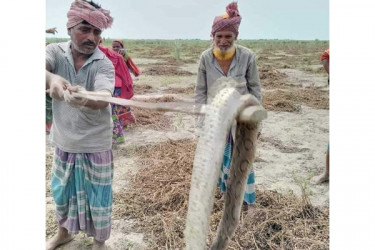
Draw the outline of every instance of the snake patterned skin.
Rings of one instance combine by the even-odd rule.
[[[206,240],[209,227],[210,217],[214,202],[214,195],[221,167],[226,138],[234,121],[242,110],[248,106],[259,105],[258,100],[252,95],[242,95],[233,87],[228,87],[220,90],[209,105],[207,105],[205,120],[197,146],[194,161],[187,216],[185,232],[186,249],[193,250],[207,249]],[[255,156],[255,149],[257,140],[258,122],[242,123],[244,122],[237,122],[236,135],[232,165],[230,170],[223,214],[216,237],[211,249],[225,249],[234,233],[239,221],[246,179],[252,168]]]

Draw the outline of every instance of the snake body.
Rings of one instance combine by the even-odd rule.
[[[206,107],[206,113],[205,122],[197,146],[194,161],[192,179],[191,183],[185,232],[186,249],[197,250],[206,249],[206,239],[209,228],[210,217],[214,202],[214,195],[222,161],[226,138],[234,121],[241,111],[248,106],[259,105],[258,99],[251,95],[242,95],[233,87],[223,89],[216,95],[211,104]],[[237,226],[239,221],[246,179],[251,169],[255,156],[255,149],[258,126],[258,122],[247,123],[239,122],[237,124],[235,144],[232,165],[230,170],[223,214],[212,249],[225,249]]]

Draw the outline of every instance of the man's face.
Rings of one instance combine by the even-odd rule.
[[[116,52],[119,52],[120,49],[122,49],[122,47],[120,43],[115,41],[112,43],[112,50]]]
[[[101,38],[101,30],[98,28],[89,24],[83,24],[81,23],[77,25],[68,30],[68,34],[70,35],[72,42],[72,49],[82,54],[88,54],[86,55],[92,54],[98,45]]]
[[[235,39],[236,41],[236,36],[234,32],[232,31],[225,30],[221,30],[221,31],[216,32],[214,36],[214,45],[218,48],[219,48],[222,53],[224,53],[233,46]]]

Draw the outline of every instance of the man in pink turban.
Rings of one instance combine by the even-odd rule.
[[[241,22],[241,17],[239,14],[237,4],[236,2],[233,2],[227,6],[226,9],[226,13],[219,16],[216,16],[213,23],[211,33],[211,37],[215,37],[214,36],[217,31],[226,30],[234,32],[236,37],[237,37],[239,32],[238,33],[239,26]]]
[[[69,29],[84,21],[96,27],[101,30],[107,29],[113,24],[113,19],[110,15],[110,11],[100,8],[100,6],[96,4],[91,1],[75,0],[71,5],[71,7],[67,14],[68,20],[67,24],[67,28]]]
[[[58,246],[72,240],[73,235],[82,230],[89,236],[94,237],[93,249],[105,249],[105,241],[109,238],[111,229],[113,164],[111,106],[106,102],[89,100],[77,97],[74,92],[85,90],[99,92],[110,97],[114,91],[115,79],[115,73],[113,64],[98,48],[102,30],[111,26],[113,20],[108,11],[91,1],[75,0],[71,5],[68,15],[67,29],[71,40],[67,42],[49,44],[46,48],[46,88],[52,99],[53,123],[50,136],[51,141],[55,148],[51,178],[52,192],[55,204],[56,219],[59,225],[57,234],[47,241],[46,249],[54,249]]]
[[[238,83],[236,87],[241,94],[251,94],[255,96],[261,104],[262,100],[260,82],[256,62],[256,58],[254,53],[245,47],[235,44],[239,31],[239,27],[241,20],[236,2],[232,2],[226,8],[226,13],[215,17],[212,25],[211,36],[213,38],[212,47],[203,52],[200,59],[197,81],[194,95],[196,104],[207,104],[208,98],[214,96],[218,87],[218,83],[217,79],[230,77]],[[227,137],[227,141],[225,151],[223,158],[222,173],[219,179],[219,185],[222,192],[226,191],[229,168],[232,160],[232,151],[234,143],[234,135],[230,132]],[[244,209],[252,208],[255,201],[255,195],[254,172],[251,172],[248,177],[244,197]],[[198,120],[197,126],[202,126],[202,120]],[[235,131],[235,123],[232,130]]]

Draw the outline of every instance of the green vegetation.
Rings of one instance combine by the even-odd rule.
[[[315,65],[321,65],[320,60],[320,55],[325,49],[329,48],[329,41],[313,40],[309,41],[291,40],[240,40],[236,42],[250,49],[256,53],[257,57],[257,62],[260,67],[264,65],[272,65],[276,68],[294,68],[304,71],[325,74]],[[134,58],[148,58],[163,59],[170,58],[177,61],[182,61],[186,63],[190,60],[194,62],[198,60],[201,53],[211,46],[211,41],[194,39],[188,40],[156,40],[152,39],[144,40],[124,39],[125,46],[129,54]],[[47,38],[47,42],[51,43],[65,41],[69,39]],[[107,39],[103,40],[103,45],[107,47],[111,47],[112,39]]]
[[[179,42],[177,41],[175,41],[175,46],[173,55],[176,60],[181,60],[181,47]]]

